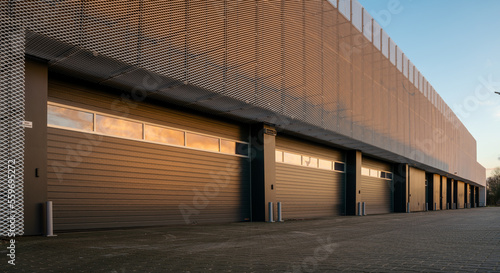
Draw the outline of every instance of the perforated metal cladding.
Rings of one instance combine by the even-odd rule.
[[[167,98],[189,97],[192,104],[208,106],[212,110],[258,121],[281,121],[287,129],[306,135],[321,134],[323,141],[332,139],[324,131],[342,137],[354,149],[376,149],[397,155],[390,160],[402,162],[411,161],[459,175],[467,180],[484,183],[484,169],[476,164],[475,143],[465,128],[423,77],[415,76],[416,69],[404,54],[356,1],[343,0],[337,1],[228,1],[175,0],[167,1],[86,1],[76,0],[46,1],[1,1],[3,43],[26,39],[26,48],[19,42],[18,52],[14,49],[18,45],[1,46],[2,66],[13,68],[2,70],[2,92],[22,91],[23,52],[49,60],[49,69],[66,72],[85,79],[112,86],[137,86],[152,91],[158,91]],[[2,145],[8,145],[7,135],[22,138],[2,120],[3,132]],[[181,91],[177,86],[188,86]],[[10,11],[17,16],[7,16]]]
[[[25,36],[18,19],[19,13],[18,5],[3,0],[0,4],[0,87],[0,105],[1,117],[0,121],[1,133],[0,156],[1,175],[0,188],[0,236],[22,235],[24,231],[23,172],[24,160],[24,128],[20,125],[24,118],[24,48]]]

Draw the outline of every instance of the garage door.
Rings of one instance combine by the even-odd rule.
[[[203,222],[230,222],[248,220],[250,216],[249,177],[247,150],[248,145],[240,140],[248,134],[237,124],[219,121],[142,102],[124,101],[118,96],[96,91],[92,88],[78,87],[52,80],[49,85],[48,150],[48,198],[54,202],[54,229],[59,230],[161,225]]]
[[[362,161],[361,192],[361,202],[365,202],[366,214],[376,214],[389,213],[393,211],[392,179],[391,166],[389,164],[369,158],[363,157]]]
[[[295,219],[320,217],[340,215],[344,214],[345,186],[345,171],[344,156],[342,152],[326,147],[311,144],[295,139],[279,136],[276,139],[276,189],[277,201],[283,202],[282,209],[284,219]]]

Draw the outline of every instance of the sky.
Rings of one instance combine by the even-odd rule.
[[[477,141],[477,159],[487,170],[487,177],[493,168],[500,167],[500,95],[494,94],[495,90],[500,92],[500,0],[358,0],[395,42],[456,114]]]

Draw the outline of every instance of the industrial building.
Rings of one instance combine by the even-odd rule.
[[[334,216],[470,208],[485,204],[485,169],[476,160],[476,141],[449,107],[391,38],[356,0],[280,1],[122,0],[118,1],[47,0],[43,1],[0,1],[2,125],[2,168],[15,168],[16,176],[10,180],[8,172],[2,172],[0,218],[7,219],[14,210],[16,218],[16,234],[43,234],[43,203],[52,200],[55,231],[220,222],[263,221],[277,220],[277,202],[281,202],[283,219],[303,219]],[[9,207],[9,187],[15,190],[16,203]],[[9,222],[1,222],[1,235],[7,235]]]

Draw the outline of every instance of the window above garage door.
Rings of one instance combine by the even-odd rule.
[[[280,150],[276,150],[276,162],[313,168],[317,168],[325,170],[329,170],[339,172],[345,172],[345,163],[313,157],[308,155],[304,155]]]
[[[109,136],[172,146],[177,146],[186,148],[226,154],[244,157],[248,157],[249,148],[248,143],[190,131],[183,130],[121,117],[97,112],[56,103],[49,102],[48,107],[48,126],[56,128],[79,131]]]

